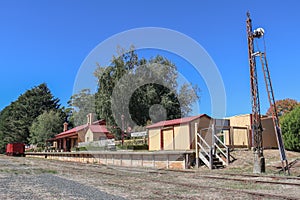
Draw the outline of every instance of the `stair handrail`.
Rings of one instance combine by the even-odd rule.
[[[209,154],[201,144],[201,143],[198,142],[198,145],[203,152],[208,156],[209,156]]]
[[[197,135],[204,144],[209,148],[210,148],[210,144],[209,146],[207,143],[202,136],[198,133],[197,134]]]
[[[207,159],[204,157],[202,158],[207,160],[205,161],[207,161],[209,165],[208,166],[211,170],[212,168],[212,164],[213,166],[212,161],[213,161],[212,156],[213,152],[212,154],[212,147],[209,145],[208,144],[205,140],[201,135],[202,134],[197,133],[197,137],[199,137],[200,141],[199,143],[197,139],[197,144],[200,148],[202,151],[203,152],[207,155],[209,159]],[[202,147],[201,140],[209,150],[209,153],[207,152],[203,146]],[[201,151],[200,154],[202,154]]]
[[[221,141],[217,135],[214,135],[215,139],[217,139],[217,140],[226,150],[226,152],[224,152],[216,142],[214,144],[221,153],[222,153],[226,160],[226,162],[227,166],[230,162],[229,148]]]

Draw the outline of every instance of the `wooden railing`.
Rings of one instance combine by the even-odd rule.
[[[214,135],[215,142],[214,143],[214,148],[216,147],[218,151],[220,154],[220,155],[216,152],[214,152],[216,156],[216,157],[220,159],[224,165],[229,165],[230,161],[230,155],[229,148],[221,141],[217,135]],[[222,145],[217,145],[220,144]],[[221,155],[223,156],[220,156]]]
[[[213,156],[213,150],[211,146],[207,144],[207,142],[202,138],[201,134],[197,133],[197,146],[200,147],[199,152],[197,147],[197,151],[196,154],[199,153],[199,157],[209,169],[212,169],[213,165],[213,159],[212,154]],[[200,142],[198,142],[198,137],[200,140]],[[198,161],[198,156],[197,159],[196,157],[197,161]],[[198,166],[199,166],[198,162],[197,165]],[[203,143],[204,145],[204,146],[202,145]]]
[[[223,141],[221,141],[219,137],[215,134],[215,127],[211,127],[209,128],[201,129],[199,134],[195,131],[195,142],[196,158],[196,162],[197,168],[199,165],[199,159],[210,169],[211,169],[215,166],[213,166],[214,162],[214,158],[216,158],[220,161],[221,161],[223,165],[229,165],[230,161],[230,153],[229,148],[225,145]],[[212,137],[211,135],[212,140],[211,145],[208,144],[205,139],[201,136],[201,131],[204,130],[211,130]],[[196,130],[198,130],[197,123],[195,123],[195,130]]]

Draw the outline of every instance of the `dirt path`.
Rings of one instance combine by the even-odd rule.
[[[277,179],[265,177],[250,177],[236,176],[233,180],[232,176],[224,174],[227,171],[218,171],[218,174],[213,171],[203,170],[184,172],[136,168],[115,167],[57,161],[32,158],[21,158],[0,156],[0,199],[123,199],[217,199],[296,199],[300,198],[300,179],[283,179],[279,177]],[[290,184],[274,184],[263,182],[265,181],[285,183]],[[244,179],[238,181],[234,179]],[[257,184],[256,181],[262,181]],[[228,181],[225,177],[229,177]]]

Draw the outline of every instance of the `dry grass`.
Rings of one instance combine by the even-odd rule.
[[[229,172],[234,172],[239,173],[237,172],[246,173],[252,173],[253,167],[252,169],[253,163],[253,153],[251,150],[243,149],[237,149],[230,153],[238,160],[236,160],[223,170]],[[281,166],[279,151],[275,149],[266,149],[268,150],[264,150],[264,154],[266,165],[266,174],[280,174]],[[296,160],[299,160],[291,167],[290,171],[292,176],[300,176],[300,152],[296,152],[286,151],[288,160],[290,163]]]

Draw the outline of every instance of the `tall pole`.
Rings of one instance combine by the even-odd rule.
[[[199,156],[198,143],[198,123],[195,123],[195,151],[196,163],[196,167],[199,168]],[[201,132],[199,133],[200,135],[201,133]]]
[[[255,57],[256,55],[254,51],[254,40],[255,36],[252,31],[252,22],[250,18],[250,14],[248,11],[247,16],[247,22],[246,20],[247,28],[248,51],[248,52],[250,71],[250,85],[251,97],[252,111],[251,124],[253,140],[253,145],[254,161],[253,172],[256,173],[261,173],[265,172],[265,160],[263,155],[262,134],[263,130],[261,122],[260,107],[260,105],[258,87],[257,73]]]

